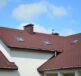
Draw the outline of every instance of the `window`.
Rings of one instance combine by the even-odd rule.
[[[72,40],[72,43],[76,43],[80,41],[80,38],[79,38]]]
[[[17,41],[21,42],[25,41],[24,40],[22,37],[18,36],[16,38]]]
[[[47,45],[51,45],[53,44],[48,41],[48,40],[44,40],[43,43]]]

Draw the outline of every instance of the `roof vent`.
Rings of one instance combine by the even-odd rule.
[[[54,29],[52,29],[52,35],[57,35],[58,37],[59,33],[56,33],[55,34]]]
[[[56,35],[59,36],[59,33],[52,33],[52,35]]]
[[[80,41],[80,38],[72,40],[72,43],[76,43]]]
[[[25,41],[24,40],[22,37],[18,36],[16,38],[17,41],[21,42]]]
[[[33,26],[35,25],[31,24],[26,25],[24,26],[24,30],[31,34],[33,34]]]
[[[48,42],[50,41],[44,40],[43,43],[47,45],[52,45],[52,43]]]

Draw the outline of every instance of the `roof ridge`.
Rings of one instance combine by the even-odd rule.
[[[64,37],[70,37],[78,35],[81,35],[81,33],[78,33],[74,34],[66,36]]]
[[[15,30],[19,30],[22,31],[22,29],[13,28],[5,27],[0,27],[0,28],[5,29]]]

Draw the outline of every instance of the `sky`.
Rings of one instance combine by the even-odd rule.
[[[26,25],[30,23],[34,24],[34,30],[35,32],[50,33],[48,34],[52,33],[52,30],[54,29],[53,33],[54,32],[56,32],[60,34],[61,35],[65,36],[78,33],[81,33],[81,29],[80,31],[81,25],[81,0],[0,0],[0,27],[16,28],[21,29]]]

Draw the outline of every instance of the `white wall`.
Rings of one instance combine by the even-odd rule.
[[[0,76],[40,76],[38,72],[37,73],[37,68],[50,58],[50,57],[54,55],[54,54],[47,53],[43,52],[38,52],[34,50],[30,51],[32,50],[26,50],[22,49],[24,50],[14,49],[12,49],[8,48],[0,39],[0,50],[2,51],[9,61],[14,62],[15,62],[18,67],[18,70],[14,71],[3,71],[5,70],[1,71],[0,69]]]
[[[15,70],[11,71],[13,70],[0,70],[0,76],[20,76],[19,72]]]
[[[81,76],[81,68],[76,68],[78,69],[74,68],[72,69],[63,69],[65,70],[61,69],[63,70],[58,70],[46,71],[44,72],[44,76],[54,76],[54,74],[57,74],[59,76],[66,76],[68,74],[71,76],[71,75],[74,76]]]
[[[2,53],[6,56],[9,61],[13,61],[12,60],[10,56],[10,50],[0,39],[0,51],[2,51]]]
[[[9,61],[13,62],[11,57],[10,54],[10,50],[0,39],[0,50],[6,57]],[[17,71],[19,70],[3,70],[5,69],[1,70],[0,68],[0,76],[20,76],[19,72]]]
[[[22,50],[14,49],[16,50],[12,50],[11,54],[11,58],[12,57],[14,62],[18,65],[19,72],[21,76],[28,76],[26,75],[31,76],[40,76],[38,72],[37,73],[37,68],[50,58],[53,54],[46,53],[42,52],[33,51],[29,50]]]

